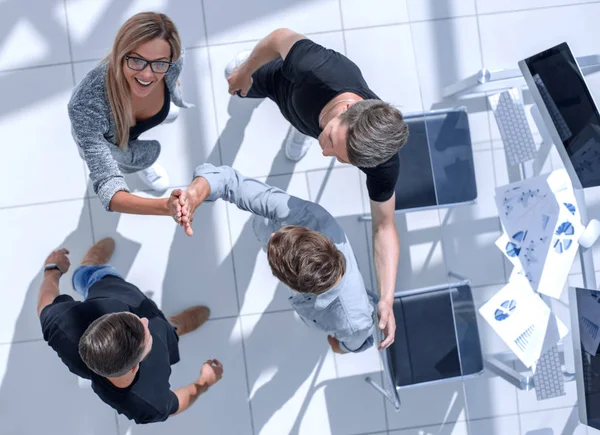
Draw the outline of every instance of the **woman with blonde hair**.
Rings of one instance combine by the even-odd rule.
[[[169,200],[165,198],[156,199],[144,198],[131,194],[122,174],[137,172],[144,183],[152,190],[162,192],[168,188],[168,179],[165,170],[156,163],[161,148],[157,140],[138,140],[139,135],[164,121],[167,117],[172,101],[176,107],[191,107],[183,102],[178,84],[178,78],[182,70],[183,56],[179,34],[173,22],[163,13],[144,12],[129,18],[118,31],[110,54],[90,72],[86,76],[75,89],[68,105],[73,135],[88,166],[93,187],[106,210],[126,213],[176,216],[177,210],[169,212],[169,208],[176,207],[174,197],[180,193],[176,190]]]

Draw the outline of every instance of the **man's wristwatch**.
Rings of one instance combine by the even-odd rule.
[[[53,263],[51,263],[44,266],[44,271],[55,270],[55,269],[59,271],[61,276],[64,274],[64,273],[58,265],[59,264]]]

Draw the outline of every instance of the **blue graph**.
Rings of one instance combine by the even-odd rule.
[[[516,244],[512,242],[508,242],[506,246],[506,252],[509,257],[516,257],[518,256],[520,252],[520,248],[518,248]]]
[[[560,224],[555,233],[558,236],[563,236],[557,238],[553,245],[553,247],[556,253],[561,254],[570,248],[572,241],[570,237],[563,237],[566,236],[573,236],[575,231],[573,225],[567,221]]]
[[[521,351],[525,351],[527,347],[529,340],[529,339],[533,334],[535,327],[534,325],[530,325],[521,335],[514,340],[515,344],[518,346]]]
[[[500,308],[495,310],[494,316],[497,321],[502,321],[510,317],[511,313],[515,310],[517,305],[515,300],[509,300],[502,302]]]
[[[567,221],[560,224],[556,231],[556,235],[563,235],[561,234],[569,235],[573,235],[574,233],[574,228],[572,224]]]
[[[569,203],[563,203],[564,205],[569,211],[572,215],[575,215],[576,211],[576,207],[573,204]]]

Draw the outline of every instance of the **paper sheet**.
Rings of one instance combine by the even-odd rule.
[[[523,363],[527,367],[535,370],[535,364],[544,351],[566,336],[568,329],[551,311],[547,304],[533,291],[524,277],[515,277],[515,279],[504,287],[485,304],[479,309],[480,313],[511,350]]]
[[[570,180],[566,171],[562,169],[548,174],[515,183],[496,189],[496,204],[505,234],[495,243],[515,267],[518,273],[527,277],[533,289],[539,292],[558,299],[562,292],[577,251],[579,238],[584,229]]]

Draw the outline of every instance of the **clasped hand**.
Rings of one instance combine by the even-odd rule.
[[[174,219],[176,223],[184,228],[186,235],[191,236],[193,235],[192,223],[194,218],[194,213],[197,207],[207,198],[210,193],[210,187],[207,181],[202,177],[196,177],[187,190],[178,189],[174,189],[167,201],[168,214]]]

